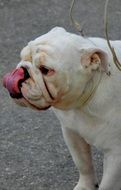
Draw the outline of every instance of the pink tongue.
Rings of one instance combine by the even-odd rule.
[[[12,71],[14,72],[8,73],[3,77],[3,86],[8,90],[10,94],[16,95],[16,94],[20,93],[20,87],[19,89],[20,85],[19,87],[20,84],[19,84],[23,79],[24,81],[24,70],[23,68],[19,68],[14,70]]]

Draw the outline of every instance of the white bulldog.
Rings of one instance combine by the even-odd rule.
[[[21,105],[25,105],[38,110],[48,109],[51,105],[54,111],[61,123],[63,135],[70,152],[80,174],[79,181],[74,190],[92,190],[96,189],[94,172],[91,155],[91,144],[104,151],[104,168],[103,175],[99,190],[120,190],[121,186],[121,83],[121,73],[116,67],[113,61],[112,56],[105,40],[100,38],[85,38],[74,34],[68,33],[64,28],[56,27],[46,34],[39,37],[33,41],[29,42],[27,46],[22,49],[21,56],[21,61],[13,72],[6,75],[3,80],[4,86],[9,90],[10,94],[15,101]],[[121,41],[111,41],[111,45],[114,47],[118,57],[121,61]]]

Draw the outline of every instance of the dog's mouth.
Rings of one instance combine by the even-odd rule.
[[[30,76],[26,68],[22,67],[17,69],[16,69],[11,72],[12,73],[7,73],[3,78],[3,83],[4,87],[8,90],[11,97],[14,98],[19,99],[23,97],[21,90],[22,84],[22,83],[26,81]]]
[[[45,103],[42,103],[44,104],[38,106],[35,102],[30,100],[23,92],[23,85],[24,83],[26,87],[26,81],[30,79],[31,78],[29,73],[27,69],[25,67],[21,67],[16,69],[12,72],[7,74],[3,77],[3,85],[8,91],[10,95],[15,101],[17,103],[25,105],[37,110],[45,110],[49,108],[50,108],[51,105],[45,99]],[[43,80],[42,82],[45,89],[44,89],[47,95],[46,96],[48,97],[49,101],[53,101],[55,99],[53,98],[44,78],[41,80]],[[41,99],[41,96],[38,97]]]

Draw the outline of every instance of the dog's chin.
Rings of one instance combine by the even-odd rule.
[[[40,111],[49,109],[49,108],[52,106],[48,104],[44,106],[38,106],[33,103],[31,103],[23,97],[23,98],[18,99],[14,99],[15,103],[19,105],[24,107],[28,107],[35,110]]]

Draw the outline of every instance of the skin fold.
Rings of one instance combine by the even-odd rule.
[[[16,69],[25,68],[29,74],[29,77],[22,82],[20,90],[22,94],[21,98],[14,98],[15,102],[20,105],[29,107],[38,110],[43,110],[51,107],[59,119],[61,124],[63,136],[70,152],[72,156],[73,160],[79,171],[79,181],[74,190],[95,190],[96,181],[91,156],[91,145],[95,146],[104,152],[104,164],[103,175],[101,183],[99,186],[99,190],[120,190],[121,186],[121,116],[121,87],[120,83],[121,79],[121,74],[115,66],[109,49],[105,40],[100,38],[86,38],[68,32],[64,29],[59,27],[55,27],[51,31],[44,35],[43,35],[28,43],[21,52],[21,60]],[[119,60],[121,61],[121,41],[111,41],[111,45],[115,50]],[[9,91],[7,78],[4,78],[4,85]]]

